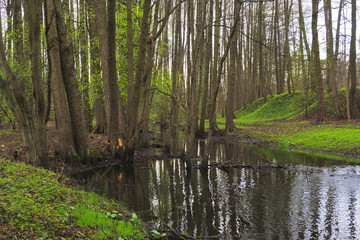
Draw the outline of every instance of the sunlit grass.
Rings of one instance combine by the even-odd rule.
[[[303,148],[320,149],[326,151],[333,151],[359,155],[360,153],[360,130],[358,127],[352,128],[349,126],[342,127],[321,125],[314,127],[310,130],[297,133],[293,135],[283,136],[283,142],[287,142],[288,144]]]

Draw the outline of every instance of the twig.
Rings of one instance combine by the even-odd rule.
[[[81,236],[85,237],[86,236],[79,231],[77,231]]]
[[[170,226],[167,224],[165,224],[166,227],[180,239],[184,240],[191,239],[196,239],[192,237],[186,235],[186,236],[182,234],[181,234],[176,231]]]

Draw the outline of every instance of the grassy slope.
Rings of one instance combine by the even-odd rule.
[[[244,109],[238,110],[235,114],[237,118],[233,120],[239,129],[233,134],[242,137],[248,137],[256,139],[278,142],[281,147],[295,147],[305,149],[309,149],[332,152],[336,152],[354,155],[360,155],[360,125],[354,124],[346,124],[342,123],[337,125],[323,124],[320,125],[314,124],[310,121],[296,120],[305,113],[304,108],[304,94],[298,92],[294,95],[288,95],[287,93],[276,95],[265,103],[263,99],[258,99]],[[309,107],[308,109],[311,115],[312,109],[316,109],[316,102],[308,102]],[[225,123],[225,118],[219,118],[218,123]]]
[[[104,199],[93,193],[88,193],[79,190],[74,187],[70,187],[66,178],[59,183],[59,175],[49,171],[26,165],[24,163],[5,160],[0,158],[0,239],[143,239],[146,235],[143,231],[140,223],[135,214],[130,217],[123,216],[129,214],[122,212],[116,203]]]

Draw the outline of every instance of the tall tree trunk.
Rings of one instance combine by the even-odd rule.
[[[107,133],[107,126],[106,115],[104,105],[104,96],[103,85],[101,79],[100,53],[97,32],[98,31],[96,23],[95,8],[95,1],[91,0],[88,7],[89,15],[89,27],[90,49],[90,63],[91,84],[94,90],[95,100],[93,108],[95,113],[96,123],[92,133],[103,134]]]
[[[332,96],[334,102],[336,113],[337,118],[340,119],[341,115],[338,96],[336,80],[337,70],[337,66],[336,61],[334,57],[333,43],[332,24],[332,17],[331,0],[324,0],[324,9],[325,17],[326,29],[327,51],[327,74],[331,88]]]
[[[77,11],[80,11],[79,16],[79,35],[80,39],[79,41],[81,70],[80,74],[81,94],[82,98],[84,115],[86,124],[87,131],[91,131],[92,117],[90,106],[89,83],[89,62],[88,58],[89,52],[88,44],[87,17],[87,5],[88,3],[84,0],[80,0],[79,5],[80,3],[80,9]]]
[[[230,30],[230,32],[227,43],[225,47],[224,52],[220,60],[218,69],[216,75],[216,87],[214,90],[214,98],[211,99],[211,104],[210,115],[211,113],[210,119],[214,119],[216,105],[216,101],[220,86],[221,77],[223,69],[223,66],[229,52],[230,47],[233,36],[234,37],[237,27],[238,22],[239,24],[240,16],[238,11],[234,15],[234,21],[233,25]],[[211,128],[211,126],[210,126],[208,134],[206,148],[204,157],[201,162],[201,167],[207,167],[207,163],[209,155],[209,148],[212,137],[215,129]],[[239,11],[241,7],[241,4],[238,9]]]
[[[312,43],[313,59],[314,66],[310,66],[312,67],[312,71],[313,79],[315,79],[316,83],[316,87],[318,103],[318,121],[322,123],[325,119],[325,105],[324,94],[323,81],[321,71],[320,53],[319,48],[318,33],[317,29],[318,13],[318,0],[312,0],[312,36],[313,34]]]
[[[67,32],[64,18],[61,9],[61,0],[55,0],[55,10],[59,43],[61,61],[62,73],[65,87],[67,95],[67,99],[69,107],[72,129],[73,134],[77,153],[84,163],[90,160],[90,150],[89,145],[88,132],[86,128],[86,124],[82,106],[81,96],[80,93],[76,78],[74,66],[74,60],[72,54],[72,47],[70,43],[67,38]]]
[[[110,114],[109,125],[109,139],[111,152],[113,158],[118,158],[120,153],[119,144],[120,131],[119,116],[119,102],[120,98],[119,93],[117,82],[116,61],[116,55],[114,49],[116,49],[115,35],[116,27],[116,19],[115,14],[116,4],[116,0],[109,0],[107,5],[108,21],[107,39],[108,46],[107,51],[108,49],[107,57],[108,55],[108,80],[104,79],[104,87],[109,93]]]
[[[12,1],[13,9],[13,28],[15,33],[14,38],[14,57],[19,64],[20,65],[18,70],[19,70],[25,67],[24,45],[24,42],[23,37],[24,37],[22,20],[21,11],[21,5],[22,1],[20,0],[15,0],[17,1]]]
[[[2,34],[2,29],[0,25],[0,66],[5,79],[0,77],[0,93],[5,96],[8,105],[12,110],[18,122],[23,138],[26,151],[27,160],[35,165],[46,166],[47,164],[47,148],[46,141],[45,118],[46,111],[45,108],[45,102],[41,72],[40,55],[40,34],[41,12],[41,1],[36,1],[34,5],[26,3],[25,11],[29,28],[28,32],[31,55],[31,75],[33,87],[33,99],[27,101],[25,94],[24,89],[18,81],[19,78],[23,80],[24,76],[14,74],[11,70],[6,58]],[[34,105],[32,104],[34,99]]]
[[[351,118],[356,120],[358,113],[358,109],[356,101],[356,88],[357,84],[356,67],[356,12],[357,14],[356,7],[356,0],[352,0],[351,2],[352,10],[352,28],[351,35],[349,63],[348,76],[349,79],[351,84],[350,87],[349,97]]]
[[[219,86],[217,86],[218,82],[217,81],[218,61],[220,53],[220,29],[221,9],[221,5],[219,0],[215,0],[215,29],[214,44],[214,48],[213,63],[211,67],[210,93],[209,114],[209,129],[213,129],[214,134],[218,129],[216,121],[216,101],[217,94],[215,90],[219,88]],[[215,104],[213,107],[211,104]],[[211,111],[214,110],[214,113]]]
[[[137,141],[139,137],[140,129],[139,122],[139,112],[140,100],[145,101],[145,99],[141,99],[141,85],[144,73],[146,66],[146,60],[147,42],[149,34],[149,19],[151,7],[151,0],[145,0],[143,7],[143,15],[141,23],[141,30],[139,42],[139,47],[136,65],[135,72],[134,90],[130,92],[133,94],[129,98],[127,109],[132,111],[127,112],[127,118],[128,126],[127,139],[128,143],[127,148],[127,154],[129,158],[132,158]]]
[[[127,39],[126,37],[127,43],[127,48],[128,52],[127,57],[127,76],[128,86],[127,103],[128,101],[126,112],[128,113],[132,110],[131,108],[131,104],[129,104],[134,96],[134,57],[133,48],[134,50],[133,43],[133,32],[132,21],[133,23],[132,14],[132,0],[126,0],[127,18]]]
[[[35,0],[31,5],[27,0],[25,3],[25,10],[28,14],[28,28],[29,42],[31,54],[31,77],[33,85],[33,91],[35,98],[34,117],[33,121],[34,121],[35,128],[34,135],[37,152],[37,155],[40,161],[40,164],[44,166],[47,162],[48,153],[47,152],[47,144],[45,123],[46,111],[46,106],[44,92],[44,88],[42,80],[41,65],[41,43],[40,34],[41,30],[42,8],[42,0]]]
[[[291,89],[292,69],[292,61],[290,53],[289,31],[290,23],[290,16],[293,2],[291,1],[293,0],[285,0],[285,7],[284,5],[285,11],[285,44],[284,48],[285,52],[285,61],[287,77],[287,86],[288,94],[291,94]]]
[[[275,8],[274,27],[274,39],[275,65],[276,84],[276,88],[277,94],[281,94],[282,92],[282,85],[280,73],[280,52],[278,43],[279,27],[279,13],[278,0],[275,0]]]
[[[202,44],[204,37],[204,27],[202,14],[203,10],[203,1],[201,0],[197,2],[196,11],[196,36],[192,29],[194,28],[189,29],[188,36],[188,64],[192,66],[189,70],[187,90],[188,94],[188,105],[186,111],[187,118],[186,125],[185,135],[186,143],[186,151],[185,149],[187,167],[190,167],[190,155],[193,148],[198,125],[197,124],[198,107],[199,101],[198,94],[201,76],[201,72]],[[194,43],[191,46],[189,40],[193,38],[193,34],[195,37]],[[188,7],[189,9],[188,13],[192,13],[191,5],[189,3]],[[192,22],[193,18],[192,14],[189,14],[189,19]],[[194,25],[191,23],[190,21],[190,25]]]
[[[234,103],[235,87],[236,67],[237,45],[238,25],[236,25],[234,30],[235,32],[230,44],[230,60],[229,73],[227,85],[226,111],[226,124],[225,129],[226,133],[232,132],[236,129],[234,122],[233,123],[234,113]],[[234,1],[234,16],[239,13],[238,7],[239,9],[239,3],[238,1]],[[260,3],[261,5],[262,7],[262,3]]]
[[[53,0],[45,0],[45,8],[47,32],[47,40],[49,63],[49,68],[50,80],[52,88],[51,88],[54,99],[54,105],[56,114],[56,120],[58,132],[58,150],[60,155],[62,159],[67,160],[71,159],[76,153],[75,144],[71,129],[71,122],[68,108],[67,104],[65,88],[61,69],[60,48],[59,49],[58,34],[56,24],[56,18]]]
[[[172,68],[172,87],[171,91],[172,93],[172,97],[170,113],[170,127],[171,142],[172,144],[171,149],[171,153],[174,157],[178,155],[178,144],[177,137],[178,117],[179,105],[178,103],[180,95],[179,93],[180,81],[181,60],[182,48],[181,24],[181,6],[176,11],[175,35],[175,45],[173,61]],[[178,5],[181,0],[177,0]]]
[[[259,87],[258,85],[259,91],[259,97],[264,97],[264,101],[267,101],[266,90],[266,86],[265,65],[265,60],[263,55],[264,51],[263,46],[265,39],[265,28],[263,8],[263,2],[259,2],[258,17],[258,31],[257,38],[259,42],[258,45],[258,51],[259,71]]]
[[[207,106],[208,98],[209,84],[211,76],[210,73],[210,69],[212,54],[212,37],[213,39],[212,32],[213,28],[212,24],[213,18],[213,6],[214,2],[215,1],[211,0],[209,2],[209,11],[207,25],[208,23],[207,30],[207,34],[206,51],[205,64],[204,62],[205,67],[204,76],[204,86],[201,104],[201,111],[200,124],[199,131],[203,133],[205,132],[205,121],[207,114]]]
[[[110,108],[110,95],[108,87],[105,86],[105,82],[109,80],[108,61],[108,34],[107,30],[108,30],[106,10],[106,0],[94,0],[94,6],[96,14],[96,22],[98,34],[99,42],[100,53],[101,65],[101,73],[104,86],[105,104],[106,120],[107,124],[106,131],[109,135],[109,125],[111,113]]]

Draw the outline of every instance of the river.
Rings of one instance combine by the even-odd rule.
[[[142,219],[159,228],[167,225],[179,232],[186,231],[189,235],[202,239],[212,238],[217,239],[360,239],[360,166],[333,158],[320,157],[313,153],[304,153],[271,147],[258,147],[254,145],[234,142],[213,142],[211,149],[211,161],[221,162],[228,161],[234,164],[254,166],[268,164],[268,161],[285,166],[284,168],[262,167],[230,168],[228,172],[215,167],[204,170],[193,168],[189,171],[179,159],[136,162],[134,168],[128,169],[117,167],[82,176],[83,180],[89,189],[117,200],[130,210],[136,212]],[[199,140],[195,154],[202,155],[205,142]]]

